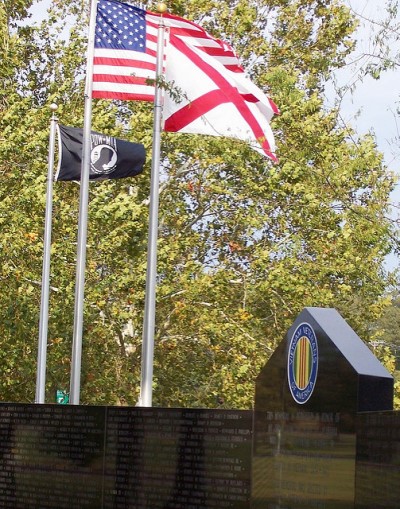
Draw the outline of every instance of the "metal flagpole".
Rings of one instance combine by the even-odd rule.
[[[97,9],[97,0],[91,0],[91,7],[89,29],[86,78],[85,93],[85,105],[83,135],[82,160],[80,186],[80,204],[78,230],[77,265],[75,293],[74,321],[70,389],[70,404],[78,405],[80,401],[80,386],[82,343],[84,292],[86,252],[89,185],[91,139],[92,95],[93,82],[92,84],[95,30]]]
[[[39,327],[37,370],[35,402],[41,404],[45,403],[45,390],[46,368],[47,346],[48,324],[49,293],[50,277],[50,261],[51,239],[52,206],[53,196],[53,183],[55,142],[57,119],[55,115],[57,108],[57,104],[51,104],[50,108],[53,112],[50,125],[48,160],[47,188],[46,199],[45,225],[44,236],[44,249],[42,271],[41,300]]]
[[[158,30],[156,80],[155,87],[154,114],[152,158],[149,221],[149,232],[147,262],[146,293],[143,328],[142,345],[141,384],[138,406],[152,407],[152,389],[154,345],[155,311],[157,264],[157,245],[158,223],[159,189],[160,146],[163,93],[158,81],[163,73],[164,39],[165,28],[164,21],[161,15]],[[160,1],[156,10],[162,15],[167,9],[166,5]]]

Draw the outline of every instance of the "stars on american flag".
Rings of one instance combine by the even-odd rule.
[[[95,38],[95,47],[99,48],[118,49],[124,49],[144,52],[146,48],[146,23],[144,11],[128,4],[113,2],[106,0],[100,0],[98,4]]]

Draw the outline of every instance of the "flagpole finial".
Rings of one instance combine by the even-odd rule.
[[[157,4],[157,8],[156,8],[158,13],[162,14],[166,13],[168,9],[166,4],[164,2],[160,2]]]
[[[51,111],[55,112],[58,108],[58,105],[54,103],[51,103],[49,107]]]

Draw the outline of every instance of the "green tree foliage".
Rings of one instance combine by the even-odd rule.
[[[395,290],[390,293],[387,297],[389,304],[373,326],[374,334],[374,339],[370,342],[374,352],[382,361],[395,378],[395,408],[400,409],[400,335],[399,331],[400,323],[400,298],[397,285]]]
[[[345,7],[336,1],[288,0],[170,2],[170,11],[199,22],[213,34],[232,42],[254,82],[268,90],[282,112],[273,122],[280,162],[274,166],[242,143],[226,139],[163,133],[159,225],[157,312],[153,403],[165,406],[220,406],[244,408],[252,405],[255,377],[304,305],[336,307],[366,341],[372,333],[366,325],[380,315],[387,282],[382,263],[391,248],[392,225],[387,219],[393,177],[386,168],[371,136],[358,139],[350,128],[340,129],[336,111],[326,111],[321,92],[331,72],[343,64],[353,45],[352,34],[356,24]],[[61,124],[79,126],[83,124],[83,88],[86,16],[80,1],[54,2],[48,17],[40,26],[29,27],[9,24],[11,18],[19,19],[19,9],[1,17],[8,66],[1,71],[4,85],[0,105],[0,170],[3,176],[0,197],[1,248],[0,309],[1,400],[33,401],[35,383],[47,159],[49,104],[56,101]],[[141,338],[145,290],[150,156],[144,174],[133,179],[90,184],[90,194],[81,399],[83,403],[136,404],[140,380]],[[62,182],[54,186],[53,231],[47,384],[47,400],[52,401],[55,388],[69,388],[79,190],[78,184]],[[144,143],[150,155],[152,138],[152,108],[149,104],[93,101],[93,129]]]

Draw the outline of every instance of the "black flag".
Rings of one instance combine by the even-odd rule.
[[[129,142],[92,131],[91,136],[90,168],[89,177],[90,180],[113,179],[135,176],[141,173],[145,162],[146,154],[144,146],[141,144]],[[58,169],[55,176],[55,180],[67,181],[80,180],[83,142],[83,129],[58,125],[60,155]]]

